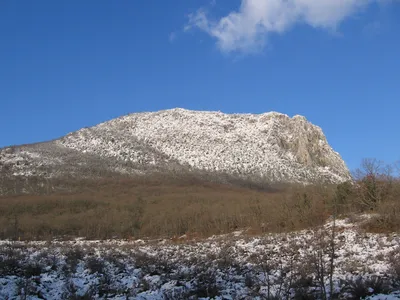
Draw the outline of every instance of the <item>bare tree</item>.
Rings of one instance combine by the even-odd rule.
[[[363,160],[361,164],[361,168],[357,169],[354,174],[357,181],[357,191],[359,203],[363,206],[371,210],[375,209],[378,205],[388,197],[393,183],[393,167],[375,159],[368,158]]]
[[[400,159],[398,162],[397,160],[394,164],[394,171],[396,175],[396,177],[400,177]]]

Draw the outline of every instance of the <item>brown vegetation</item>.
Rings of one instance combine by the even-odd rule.
[[[337,186],[316,185],[308,186],[293,185],[275,189],[243,180],[228,184],[219,183],[194,176],[169,176],[160,174],[135,178],[118,178],[74,181],[70,179],[64,186],[75,187],[67,192],[61,192],[59,181],[56,189],[41,184],[45,192],[28,195],[0,196],[0,239],[43,239],[59,237],[81,237],[101,239],[110,238],[170,237],[188,234],[196,237],[229,232],[241,229],[250,229],[249,232],[282,232],[303,229],[322,224],[332,214],[347,214],[365,212],[375,212],[380,216],[373,219],[364,227],[372,231],[396,231],[400,229],[400,183],[398,179],[378,166],[375,160],[364,161],[363,169],[354,183],[344,183]],[[54,182],[47,184],[55,186]]]
[[[0,198],[0,238],[27,239],[38,239],[68,236],[81,236],[89,238],[169,237],[192,233],[202,236],[228,232],[249,227],[259,231],[287,231],[321,224],[326,217],[324,201],[328,196],[327,191],[323,189],[292,187],[287,192],[265,191],[258,189],[184,179],[162,179],[155,176],[137,179],[119,179],[81,182],[82,192],[54,193],[47,195],[25,195],[9,196]],[[305,190],[312,189],[312,193]]]

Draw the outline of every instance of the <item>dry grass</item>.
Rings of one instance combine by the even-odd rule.
[[[27,239],[42,239],[58,237],[70,237],[79,236],[102,239],[115,237],[124,238],[178,236],[185,234],[196,236],[206,236],[250,227],[257,232],[278,232],[299,229],[321,224],[328,215],[324,201],[329,197],[326,189],[293,187],[285,191],[266,191],[257,187],[247,187],[242,183],[240,187],[229,184],[220,184],[192,178],[180,179],[164,179],[157,176],[153,178],[99,180],[95,182],[80,182],[82,192],[55,193],[48,195],[19,195],[0,198],[0,238]]]
[[[0,197],[0,239],[43,239],[81,237],[93,239],[159,237],[178,237],[185,234],[196,238],[244,229],[250,234],[257,234],[265,232],[287,232],[321,225],[332,213],[349,215],[353,213],[370,212],[379,214],[380,218],[373,218],[364,226],[368,231],[385,232],[400,230],[400,182],[398,178],[381,176],[362,178],[354,184],[346,183],[335,186],[320,185],[300,186],[296,185],[275,187],[260,181],[227,178],[229,177],[208,178],[203,174],[158,174],[134,178],[112,177],[106,179],[90,180],[58,179],[49,183],[42,193],[38,187],[35,193]],[[34,188],[39,182],[33,181],[27,184]]]

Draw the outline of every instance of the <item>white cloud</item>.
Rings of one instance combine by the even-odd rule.
[[[304,23],[316,28],[320,28],[334,30],[347,18],[356,14],[373,2],[378,2],[383,0],[242,0],[240,8],[217,20],[212,20],[204,9],[199,9],[196,13],[189,15],[189,22],[185,27],[185,31],[189,30],[193,28],[197,28],[207,33],[212,37],[216,39],[219,49],[224,52],[240,52],[244,53],[255,52],[262,50],[270,33],[283,33],[298,23]]]

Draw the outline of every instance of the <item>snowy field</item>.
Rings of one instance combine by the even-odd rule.
[[[400,267],[399,234],[366,234],[358,226],[362,219],[352,220],[338,220],[335,224],[335,235],[332,236],[332,221],[322,228],[286,234],[273,234],[258,236],[250,236],[243,232],[197,240],[186,237],[172,240],[130,241],[119,240],[91,241],[80,239],[72,241],[30,242],[0,241],[0,299],[322,299],[334,295],[334,299],[400,299]]]

